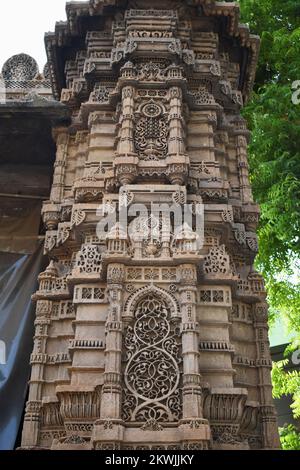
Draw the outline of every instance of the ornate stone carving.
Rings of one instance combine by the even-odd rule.
[[[149,419],[142,427],[141,429],[144,431],[162,431],[164,428],[155,420],[157,419]]]
[[[63,224],[59,224],[58,230],[57,232],[56,245],[59,246],[63,245],[69,238],[71,233],[71,228],[69,223],[65,223]]]
[[[2,74],[5,80],[23,81],[25,82],[34,79],[39,72],[37,62],[33,58],[26,54],[20,54],[12,57],[5,63],[2,69]]]
[[[135,323],[133,327],[128,327],[125,338],[126,361],[127,365],[124,372],[125,388],[123,407],[123,418],[127,421],[139,421],[148,423],[149,419],[159,422],[166,422],[179,421],[181,414],[181,406],[179,389],[180,383],[180,358],[179,354],[180,350],[178,333],[171,323],[170,311],[166,303],[149,294],[138,303],[135,313]]]
[[[96,84],[94,90],[90,96],[90,101],[95,103],[99,103],[102,104],[109,103],[110,90],[113,90],[109,88],[100,84]]]
[[[75,288],[74,295],[74,300],[73,298],[74,303],[98,304],[107,303],[107,293],[105,288],[98,287],[92,287],[87,285],[85,286],[80,286]]]
[[[83,245],[81,250],[77,256],[76,267],[80,274],[101,274],[101,265],[102,257],[97,245]]]
[[[204,273],[207,275],[231,275],[232,273],[230,265],[230,259],[227,253],[226,254],[225,245],[220,245],[222,246],[211,248],[209,254],[205,257],[204,264]]]
[[[50,77],[57,108],[65,110],[65,118],[52,130],[56,148],[52,191],[42,210],[46,228],[45,251],[51,258],[49,266],[39,277],[39,289],[33,297],[37,302],[30,396],[24,423],[22,448],[124,450],[189,450],[259,448],[277,448],[278,438],[271,394],[270,359],[268,350],[266,293],[262,279],[252,268],[258,247],[255,232],[258,220],[258,210],[252,199],[247,158],[248,130],[239,108],[247,101],[253,82],[259,42],[238,24],[238,7],[229,2],[223,4],[214,0],[132,0],[128,1],[93,0],[67,4],[67,21],[45,36],[49,70],[39,75],[35,62],[27,56],[14,57],[4,65],[3,78],[9,97],[26,99],[21,106],[46,109],[45,101],[23,91],[43,86],[43,95],[50,97]],[[165,224],[166,207],[171,212],[169,225]]]
[[[164,110],[161,105],[153,101],[149,101],[139,108],[138,112],[136,114],[136,122],[134,138],[136,151],[141,159],[147,161],[155,161],[166,157],[168,146],[168,132],[169,132]]]
[[[214,439],[221,443],[228,442],[228,437],[237,436],[240,426],[241,419],[243,415],[247,394],[246,390],[240,389],[227,394],[225,390],[219,393],[212,393],[207,395],[204,400],[204,416],[209,419],[212,425],[212,430]]]
[[[112,264],[111,266],[110,264],[107,274],[107,278],[108,282],[113,283],[122,283],[124,280],[125,273],[124,268],[122,265],[116,265]]]
[[[74,434],[64,440],[63,441],[64,444],[79,445],[85,444],[86,442],[83,438],[77,435]]]
[[[75,210],[72,214],[71,223],[71,227],[73,227],[75,225],[77,227],[82,224],[85,220],[86,218],[86,214],[84,211],[80,210]]]
[[[55,231],[48,231],[46,234],[46,236],[44,246],[44,250],[45,254],[47,254],[53,250],[53,249],[56,245],[57,236],[57,232]]]

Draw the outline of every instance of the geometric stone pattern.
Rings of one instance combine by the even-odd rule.
[[[44,68],[43,74],[39,74],[39,69],[37,63],[34,58],[26,54],[22,53],[10,57],[5,63],[2,68],[2,72],[0,75],[0,81],[5,92],[5,100],[10,101],[14,100],[21,101],[29,101],[35,94],[48,99],[52,98],[51,82],[50,81],[49,69],[47,65]]]
[[[19,54],[21,55],[16,55],[7,60],[3,67],[2,72],[4,79],[8,80],[25,81],[29,80],[33,80],[38,73],[38,68],[37,64],[35,60],[29,56],[25,54]]]
[[[68,23],[58,23],[55,32],[46,36],[49,70],[54,93],[69,108],[72,115],[71,126],[53,128],[57,152],[51,196],[42,209],[46,230],[45,252],[51,263],[39,277],[39,289],[33,298],[37,301],[34,349],[31,357],[32,373],[23,432],[22,448],[115,450],[150,449],[270,449],[279,447],[276,417],[271,390],[266,293],[263,280],[252,266],[258,249],[256,231],[260,211],[253,201],[249,180],[247,156],[248,130],[240,112],[252,89],[260,41],[238,23],[239,11],[236,5],[208,0],[180,1],[132,0],[126,1],[99,0],[67,4]],[[198,246],[193,222],[176,233],[174,226],[165,234],[158,220],[143,218],[130,230],[117,223],[104,238],[96,230],[103,216],[100,206],[109,214],[136,204],[156,203],[183,206],[187,203],[194,207],[204,203],[204,237],[202,247]],[[139,236],[141,227],[148,228],[151,222],[151,232],[143,239]],[[160,235],[159,241],[153,239],[153,232]]]

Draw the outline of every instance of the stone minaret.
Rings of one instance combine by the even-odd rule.
[[[93,0],[67,4],[67,22],[56,24],[55,32],[45,36],[53,93],[70,111],[70,126],[52,128],[57,150],[51,197],[44,205],[43,217],[46,228],[45,252],[49,257],[49,268],[39,276],[40,286],[33,299],[37,302],[35,344],[31,359],[32,373],[23,433],[23,448],[116,450],[121,449],[270,449],[279,447],[276,416],[271,391],[266,294],[262,277],[252,268],[258,248],[255,232],[259,218],[259,209],[253,201],[248,173],[247,148],[249,133],[240,112],[252,89],[259,48],[259,38],[250,35],[246,26],[239,24],[239,7],[233,3],[222,3],[211,0]],[[166,218],[167,207],[172,207],[172,217]]]

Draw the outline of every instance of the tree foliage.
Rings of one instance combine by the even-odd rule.
[[[289,425],[284,428],[280,428],[280,437],[283,450],[300,450],[300,435],[296,428],[292,425]]]
[[[295,342],[288,348],[287,355],[298,347],[300,336],[300,288],[299,284],[300,236],[300,106],[292,103],[292,83],[300,79],[300,0],[239,0],[243,21],[249,24],[252,33],[257,34],[261,37],[261,49],[254,92],[250,103],[246,106],[244,114],[248,121],[252,136],[249,154],[252,184],[255,198],[261,206],[261,219],[258,233],[260,245],[260,252],[256,262],[258,268],[266,277],[269,296],[271,320],[279,316],[284,317],[287,321],[289,328],[296,333]],[[285,361],[274,365],[273,373],[274,397],[291,394],[293,398],[292,408],[295,417],[300,417],[300,375],[296,372],[288,372],[285,368]],[[289,426],[280,431],[283,449],[300,449],[300,436],[295,428]]]
[[[260,203],[262,211],[259,233],[261,248],[257,263],[271,282],[271,288],[279,282],[278,275],[284,273],[288,275],[292,274],[300,254],[299,230],[300,226],[300,105],[296,106],[292,102],[292,83],[300,78],[300,1],[294,0],[240,0],[243,20],[250,24],[251,31],[261,36],[261,49],[254,95],[244,112],[252,132],[252,142],[250,148],[251,179],[256,200]]]
[[[273,385],[273,394],[275,398],[279,398],[283,395],[291,395],[293,399],[292,407],[294,414],[295,418],[300,418],[300,374],[296,371],[286,371],[284,367],[288,365],[288,360],[284,360],[276,363],[274,365],[272,373]]]

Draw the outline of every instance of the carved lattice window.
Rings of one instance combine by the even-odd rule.
[[[124,339],[126,355],[124,359],[124,377],[125,387],[122,407],[124,420],[134,422],[176,422],[180,420],[182,412],[181,395],[181,346],[180,333],[177,323],[172,320],[168,303],[153,294],[149,294],[139,302],[136,309],[134,325],[128,327]]]
[[[166,117],[163,108],[158,104],[153,101],[150,101],[143,106],[140,112],[136,114],[137,122],[136,122],[134,138],[135,142],[135,146],[140,158],[144,160],[158,160],[166,157],[168,148],[168,139],[169,129]]]

